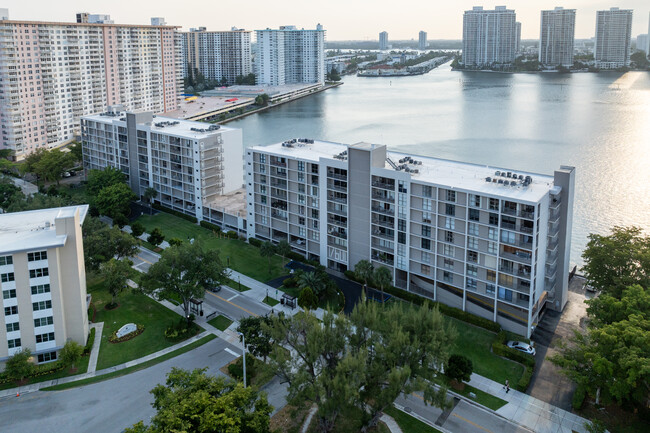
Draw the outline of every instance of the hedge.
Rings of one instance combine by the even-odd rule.
[[[221,233],[222,231],[221,227],[211,223],[204,220],[203,219],[200,223],[201,226],[205,228],[213,231],[217,233]]]
[[[527,390],[533,375],[534,371],[534,361],[532,367],[526,367],[524,372],[522,376],[516,385],[516,389],[521,392],[526,392],[526,389]]]
[[[586,397],[586,393],[584,387],[580,386],[579,386],[574,393],[572,399],[572,407],[574,410],[578,410],[582,408],[584,401]]]
[[[60,362],[62,361],[55,361],[57,362],[42,364],[34,366],[33,374],[26,377],[26,379],[33,378],[41,376],[46,375],[60,371],[67,367]],[[7,377],[5,373],[0,373],[0,384],[11,383],[13,381]]]
[[[231,230],[226,233],[226,234],[229,239],[238,239],[238,233],[235,231]]]
[[[298,253],[294,251],[291,251],[286,257],[292,260],[301,262],[305,263],[306,262],[306,258],[301,254]]]
[[[258,239],[251,237],[248,240],[249,244],[259,248],[262,244],[262,241]]]
[[[94,343],[95,337],[96,328],[92,327],[90,330],[87,342],[84,348],[83,355],[89,355],[91,352]]]
[[[152,206],[155,209],[169,213],[178,217],[189,221],[196,224],[198,221],[196,217],[171,209],[160,204],[156,202],[154,202]]]

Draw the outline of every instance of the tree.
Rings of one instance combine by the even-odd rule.
[[[150,391],[154,398],[152,405],[158,412],[150,419],[150,425],[145,427],[142,421],[125,430],[125,433],[153,433],[198,432],[258,433],[269,433],[270,414],[273,410],[265,395],[252,387],[244,388],[243,384],[206,374],[206,369],[196,369],[191,372],[173,367],[167,378],[165,385],[158,385]]]
[[[319,298],[314,294],[313,290],[309,287],[304,287],[300,292],[298,299],[298,305],[306,310],[313,310],[318,308]]]
[[[75,157],[70,153],[65,153],[58,149],[48,150],[44,148],[40,148],[32,154],[36,154],[30,159],[31,154],[25,159],[26,169],[36,175],[38,179],[50,182],[54,181],[58,182],[62,177],[64,172],[74,164]]]
[[[101,190],[95,199],[95,205],[101,214],[114,218],[119,215],[127,216],[130,211],[129,204],[137,198],[128,185],[120,183],[102,188]]]
[[[31,352],[27,347],[17,352],[6,361],[4,372],[9,379],[16,382],[20,382],[34,373],[34,364],[30,363]]]
[[[610,294],[616,298],[620,298],[622,291],[627,287],[638,284],[644,287],[650,287],[650,236],[643,236],[640,227],[613,227],[611,235],[606,236],[595,234],[590,234],[588,243],[582,255],[585,263],[583,271],[589,285],[605,294]]]
[[[450,356],[445,369],[445,375],[451,379],[458,382],[469,381],[473,370],[473,366],[472,361],[468,358],[462,355],[455,354]]]
[[[355,264],[354,271],[356,278],[362,280],[364,283],[364,293],[366,293],[368,282],[372,279],[374,272],[374,267],[370,261],[363,259],[365,260],[361,260]]]
[[[159,245],[163,242],[165,237],[160,229],[156,227],[156,229],[155,227],[147,238],[147,242],[155,246]]]
[[[329,73],[328,71],[326,78],[328,82],[329,81],[337,82],[341,80],[341,77],[339,73],[336,69],[332,69]]]
[[[152,200],[156,197],[158,193],[156,189],[153,187],[147,187],[144,192],[143,197],[149,206],[150,214],[152,213]]]
[[[243,334],[248,350],[252,354],[257,357],[262,357],[265,363],[273,348],[273,344],[274,342],[268,330],[268,326],[271,320],[267,317],[257,316],[249,316],[241,319],[237,331]]]
[[[298,286],[301,290],[309,286],[315,295],[320,298],[323,293],[327,287],[326,281],[321,273],[315,272],[304,272],[299,274],[297,280]]]
[[[181,245],[183,241],[181,239],[177,238],[170,238],[168,242],[170,246],[177,246]]]
[[[112,297],[111,306],[117,306],[117,297],[127,288],[127,281],[130,275],[132,263],[130,260],[118,260],[113,258],[101,265],[101,275],[104,279],[104,283],[108,291]]]
[[[128,258],[134,256],[138,250],[137,242],[133,237],[116,227],[110,227],[95,217],[87,217],[82,227],[85,264],[87,269],[93,271],[99,270],[101,264],[108,261],[114,257],[118,259]]]
[[[260,247],[260,255],[263,257],[268,257],[269,274],[271,274],[272,267],[271,265],[271,261],[272,257],[276,254],[276,248],[274,244],[268,241],[265,241]]]
[[[11,180],[0,176],[0,208],[5,209],[15,200],[20,200],[24,199],[24,195],[22,193],[20,188],[16,186]]]
[[[73,157],[76,162],[82,162],[83,160],[83,147],[81,143],[77,142],[73,142],[73,144],[69,147],[70,153]]]
[[[282,240],[277,244],[276,248],[276,252],[282,257],[282,264],[284,267],[284,263],[285,257],[291,253],[291,247],[287,240]]]
[[[646,69],[650,68],[650,61],[648,61],[648,57],[644,51],[636,51],[635,53],[631,54],[630,59],[636,66],[637,68],[642,69]]]
[[[378,285],[381,291],[381,302],[384,303],[384,289],[390,286],[392,282],[392,276],[391,271],[386,267],[382,266],[375,269],[373,275],[373,279],[376,285]]]
[[[173,246],[164,250],[159,261],[152,265],[147,273],[142,277],[141,285],[145,293],[152,294],[159,298],[166,298],[173,297],[180,300],[186,317],[190,324],[190,300],[195,299],[202,299],[207,288],[223,284],[229,279],[229,273],[223,265],[220,258],[218,250],[204,249],[200,241],[196,241],[192,244],[186,242],[179,246]]]
[[[60,350],[59,354],[59,358],[64,365],[69,367],[73,370],[75,369],[75,365],[79,360],[83,353],[84,347],[75,341],[70,340],[65,343],[64,347]]]
[[[136,221],[137,222],[132,223],[130,227],[131,227],[131,233],[133,237],[138,238],[145,232],[145,226],[140,223]]]
[[[121,214],[117,214],[113,219],[113,224],[119,228],[120,229],[121,229],[127,225],[128,225],[129,221],[127,217],[125,215]]]
[[[126,176],[120,169],[108,166],[102,170],[92,169],[88,174],[88,181],[86,190],[89,197],[96,197],[103,188],[117,184],[126,183]]]

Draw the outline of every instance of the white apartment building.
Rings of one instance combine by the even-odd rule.
[[[420,31],[419,34],[418,45],[418,49],[421,50],[426,50],[427,46],[428,46],[427,37],[427,32],[423,31]]]
[[[516,22],[515,26],[516,30],[516,35],[515,50],[515,54],[519,53],[521,50],[521,22]]]
[[[597,11],[596,24],[596,34],[594,50],[595,66],[602,69],[614,69],[630,65],[631,34],[633,10],[625,10],[613,7],[609,10]]]
[[[0,214],[0,288],[2,292],[2,305],[4,314],[0,315],[0,365],[17,352],[28,348],[39,364],[56,360],[58,352],[69,339],[85,346],[89,330],[87,313],[88,303],[86,291],[86,279],[81,226],[88,211],[88,205]]]
[[[500,323],[506,329],[529,337],[545,307],[561,311],[567,301],[569,262],[575,171],[573,167],[562,167],[551,176],[390,152],[384,146],[364,143],[349,145],[294,138],[284,143],[246,148],[247,206],[248,236],[273,241],[287,240],[294,250],[336,271],[352,270],[359,260],[365,259],[391,270],[395,286]]]
[[[0,135],[0,148],[13,149],[19,159],[40,147],[50,148],[69,142],[79,135],[79,118],[83,115],[101,112],[106,105],[121,104],[132,110],[146,110],[164,112],[178,109],[183,86],[180,65],[180,46],[175,43],[176,28],[169,26],[122,25],[109,23],[68,23],[0,20],[0,120],[2,127]]]
[[[642,51],[646,52],[646,57],[650,52],[650,39],[648,34],[641,34],[637,36],[636,41],[636,49]]]
[[[514,62],[517,42],[517,36],[516,15],[514,10],[510,10],[503,6],[498,6],[493,10],[483,10],[483,7],[476,6],[471,10],[465,11],[463,18],[463,47],[462,56],[463,64],[470,67],[479,66],[487,66],[497,64],[509,64]]]
[[[294,26],[282,26],[278,29],[256,30],[257,46],[257,56],[255,60],[255,71],[257,84],[277,86],[288,84],[299,84],[324,83],[326,74],[324,49],[325,33],[322,25],[318,24],[315,30],[298,29]]]
[[[379,50],[387,50],[389,46],[388,43],[388,32],[384,31],[383,31],[379,33]]]
[[[539,52],[539,62],[544,66],[556,66],[560,65],[568,68],[574,65],[574,45],[575,21],[576,9],[565,9],[561,7],[557,7],[553,10],[545,10],[541,11],[540,41]]]
[[[237,216],[232,221],[212,205],[219,197],[243,188],[243,169],[242,164],[243,142],[241,130],[198,122],[181,120],[154,115],[150,112],[131,113],[123,111],[122,107],[109,107],[108,112],[82,117],[81,124],[84,167],[88,169],[103,169],[110,166],[119,169],[127,175],[129,186],[141,198],[146,188],[153,187],[159,193],[155,200],[165,207],[196,217],[198,221],[205,220],[238,229]]]
[[[236,78],[240,76],[245,76],[252,73],[251,48],[251,31],[234,29],[230,31],[207,31],[204,26],[197,29],[192,29],[188,32],[179,33],[182,39],[182,52],[184,76],[188,76],[188,67],[198,70],[207,79],[220,81],[225,78],[228,84],[235,84]]]

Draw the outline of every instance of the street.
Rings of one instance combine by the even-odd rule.
[[[250,316],[264,316],[271,312],[272,308],[246,296],[246,295],[239,292],[226,286],[222,286],[222,288],[219,292],[215,293],[207,291],[204,300],[204,314],[207,315],[215,311],[220,314],[238,321],[242,318]]]

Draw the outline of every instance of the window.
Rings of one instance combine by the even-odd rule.
[[[8,265],[12,265],[13,264],[13,260],[12,256],[0,256],[0,266]]]
[[[429,239],[423,239],[425,238],[421,239],[421,248],[427,250],[431,250],[431,240]]]
[[[429,226],[422,226],[422,236],[425,237],[431,237],[431,227]]]
[[[260,163],[266,163],[266,156],[265,154],[261,154],[260,153],[259,158]]]
[[[430,266],[422,264],[421,265],[421,273],[426,274],[430,274]]]
[[[502,230],[501,233],[501,241],[506,243],[513,244],[515,243],[515,233],[510,231]]]
[[[469,197],[469,205],[473,207],[477,207],[480,208],[481,206],[481,197],[473,194],[470,194]]]
[[[446,204],[445,207],[445,213],[446,215],[455,216],[455,205],[451,204]]]
[[[422,188],[422,195],[425,197],[432,197],[432,187],[427,185],[424,185]]]
[[[489,254],[497,254],[497,243],[495,242],[488,242],[488,247],[487,249]]]
[[[16,290],[14,289],[9,289],[11,290],[7,290],[3,291],[3,299],[7,299],[16,298]]]
[[[3,283],[15,281],[14,273],[12,272],[8,273],[2,274],[0,276],[0,281]]]
[[[36,336],[36,343],[41,343],[55,340],[55,336],[53,332],[49,333],[48,333],[37,335]]]
[[[423,212],[422,215],[422,222],[427,223],[431,223],[431,216],[430,212]]]
[[[443,279],[444,281],[449,283],[453,283],[453,275],[452,273],[447,271],[443,271]]]
[[[404,219],[398,219],[398,230],[401,231],[406,231],[406,220]]]
[[[49,352],[41,354],[38,355],[38,362],[41,363],[49,362],[54,361],[58,358],[57,357],[56,351],[52,351],[54,352]]]
[[[453,218],[449,217],[445,217],[445,228],[452,230],[456,229],[455,228],[455,221]]]
[[[7,332],[20,331],[19,322],[15,322],[13,323],[8,323],[6,324],[6,328]]]
[[[476,236],[480,235],[479,234],[479,228],[478,224],[474,223],[468,223],[468,234]]]
[[[454,266],[454,260],[449,259],[445,258],[443,262],[443,267],[446,269],[453,270]]]
[[[512,301],[512,291],[504,288],[503,287],[499,287],[498,296],[498,298],[504,300],[508,301]]]
[[[432,200],[428,199],[423,199],[422,202],[422,209],[425,211],[431,211],[432,209]]]
[[[456,192],[451,190],[446,190],[446,200],[448,201],[455,202],[456,200]]]
[[[305,165],[304,161],[298,161],[298,171],[304,172],[305,170]]]
[[[21,347],[21,342],[20,338],[16,338],[18,339],[14,339],[8,340],[8,349]]]
[[[34,302],[33,305],[33,310],[36,311],[48,309],[52,308],[51,300],[47,300],[47,301]]]
[[[50,285],[48,284],[42,284],[44,285],[39,285],[31,286],[31,294],[33,295],[45,293],[49,293],[50,291]]]
[[[473,278],[467,278],[466,289],[476,290],[477,286],[477,283],[475,279]]]
[[[498,226],[499,221],[498,214],[492,213],[490,213],[489,216],[489,224],[491,225]]]
[[[476,263],[478,260],[478,253],[475,251],[471,251],[470,249],[467,253],[467,261]]]
[[[305,180],[305,174],[301,172],[299,172],[297,177],[297,181],[300,182],[304,182]]]
[[[37,251],[39,252],[28,253],[28,261],[31,262],[31,261],[46,260],[47,258],[47,252],[45,251]]]
[[[486,293],[489,294],[494,294],[495,292],[495,285],[491,284],[486,284]]]
[[[29,271],[30,277],[31,278],[35,278],[49,276],[49,269],[47,268],[41,268],[39,269],[33,269]]]
[[[43,326],[52,325],[53,323],[53,316],[48,316],[50,317],[46,317],[34,319],[34,328]]]
[[[469,209],[469,220],[474,221],[479,221],[480,217],[480,213],[478,209]]]
[[[450,231],[445,231],[445,241],[448,242],[453,243],[454,241],[454,233]]]
[[[447,256],[454,257],[455,255],[455,247],[451,246],[452,245],[443,244],[443,254]]]
[[[406,233],[404,232],[398,232],[398,243],[401,244],[406,244]]]
[[[468,248],[474,249],[478,249],[478,239],[474,237],[468,237]]]
[[[421,252],[421,261],[425,263],[431,263],[431,254],[425,252]]]
[[[6,316],[18,314],[18,310],[17,306],[8,306],[10,307],[5,307],[4,311]]]
[[[477,266],[471,265],[467,265],[467,275],[476,277],[478,269]]]
[[[496,282],[496,271],[492,270],[487,270],[486,274],[486,278],[487,280],[492,282]]]
[[[498,210],[499,208],[499,201],[498,199],[490,198],[489,201],[489,209],[492,210]]]
[[[488,231],[488,238],[491,240],[497,240],[497,230],[493,228],[489,228]]]

